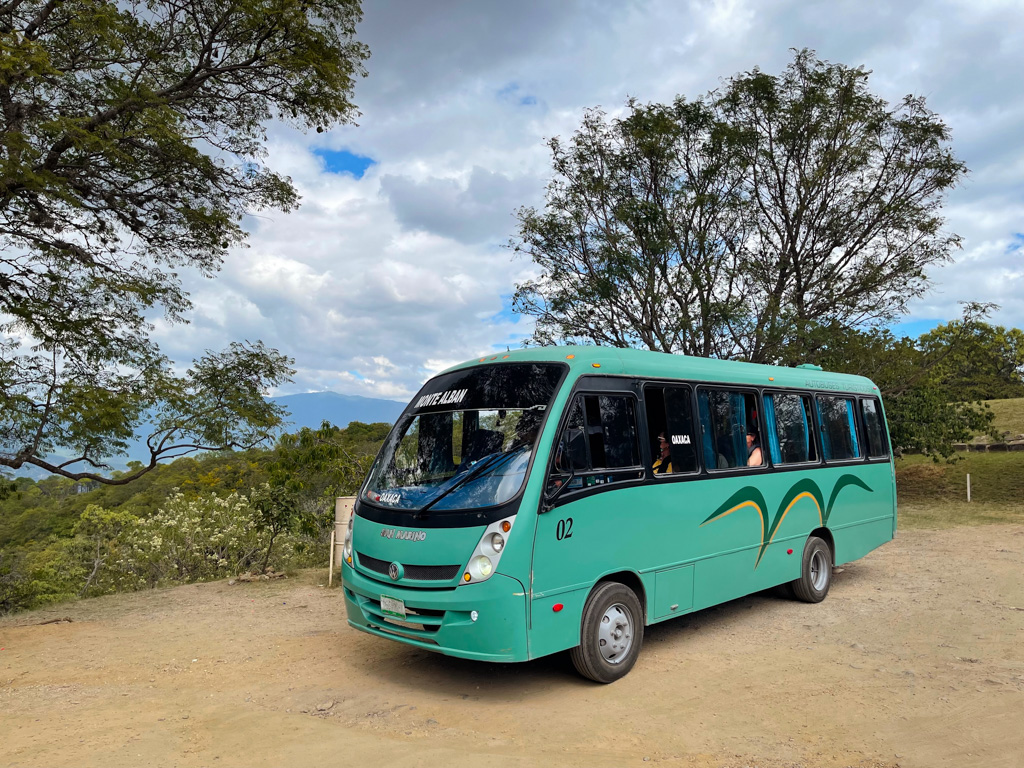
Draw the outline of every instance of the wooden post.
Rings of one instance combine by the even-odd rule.
[[[336,531],[332,529],[330,540],[329,568],[328,587],[332,586],[334,566],[335,535]]]
[[[343,559],[343,547],[349,519],[354,508],[355,497],[337,497],[335,509],[335,526],[332,538],[332,560],[340,569]]]
[[[969,504],[971,501],[971,480],[970,473],[967,473],[967,500]]]

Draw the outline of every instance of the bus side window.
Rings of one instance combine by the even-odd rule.
[[[747,444],[747,429],[756,429],[757,396],[753,393],[718,389],[699,388],[698,393],[698,406],[705,465],[710,470],[746,467],[752,456],[757,456]],[[766,465],[762,449],[760,466]]]
[[[770,453],[774,464],[788,464],[812,462],[816,460],[815,446],[808,417],[810,410],[810,398],[806,396],[781,393],[773,393],[764,395],[764,407]]]
[[[564,473],[581,471],[589,467],[589,462],[585,436],[581,402],[578,398],[573,405],[564,431],[560,439],[556,455],[555,465],[557,470]]]
[[[834,461],[854,459],[863,456],[858,438],[855,415],[854,400],[848,397],[830,396],[820,396],[816,397],[821,430],[824,459]]]
[[[662,478],[670,474],[689,473],[697,471],[697,446],[700,441],[699,435],[695,430],[692,408],[691,389],[687,386],[656,386],[648,385],[645,389],[645,403],[648,433],[652,440],[652,458],[655,462],[655,477]],[[669,449],[669,462],[659,461],[662,447],[658,436],[665,436]]]
[[[555,471],[561,473],[572,472],[575,476],[570,482],[569,490],[642,477],[633,397],[613,395],[582,395],[574,403],[565,427],[556,447]]]
[[[875,399],[861,399],[861,406],[862,417],[865,428],[868,456],[876,458],[884,458],[889,456],[888,442],[885,437],[885,431],[883,427],[881,412]]]

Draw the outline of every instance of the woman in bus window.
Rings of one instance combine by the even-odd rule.
[[[756,429],[752,426],[747,430],[746,439],[748,454],[747,466],[761,466],[763,463],[763,456]]]

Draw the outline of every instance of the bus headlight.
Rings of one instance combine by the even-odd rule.
[[[352,565],[353,561],[352,556],[352,544],[354,520],[355,515],[353,510],[349,517],[343,547],[343,557],[346,563]]]
[[[473,558],[470,563],[469,570],[472,576],[480,580],[483,580],[489,577],[493,571],[493,566],[491,561],[486,555],[481,555]]]
[[[484,531],[464,570],[461,583],[465,584],[485,581],[496,571],[498,564],[507,542],[515,517],[510,517],[491,524]]]

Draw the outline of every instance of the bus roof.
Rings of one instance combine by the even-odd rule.
[[[500,363],[525,362],[564,362],[570,366],[570,379],[589,374],[622,375],[656,378],[682,379],[714,383],[732,383],[768,387],[825,390],[879,394],[876,385],[867,377],[823,371],[814,366],[791,368],[688,356],[643,350],[592,346],[552,346],[509,350],[467,361],[448,368],[445,373],[469,367]]]

